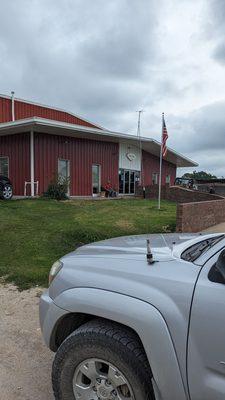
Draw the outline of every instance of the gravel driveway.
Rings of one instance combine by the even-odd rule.
[[[39,297],[42,291],[38,288],[20,292],[12,285],[0,285],[0,396],[1,400],[53,400],[53,396],[51,388],[51,365],[54,354],[49,351],[43,343],[39,326],[38,313],[38,309]]]

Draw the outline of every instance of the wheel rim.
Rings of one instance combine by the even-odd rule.
[[[5,186],[3,190],[3,197],[6,199],[10,199],[12,196],[12,190],[11,186]]]
[[[130,384],[123,374],[112,364],[106,361],[95,358],[85,360],[79,364],[75,371],[73,379],[73,389],[76,400],[135,400]]]

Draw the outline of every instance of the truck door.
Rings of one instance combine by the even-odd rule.
[[[188,346],[187,363],[188,381],[191,400],[225,400],[225,250],[218,253],[207,262],[202,269],[199,276],[194,294],[191,314]],[[216,265],[219,256],[223,258],[224,262],[224,277],[221,272]]]

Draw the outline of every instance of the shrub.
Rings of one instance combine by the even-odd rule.
[[[68,199],[68,195],[69,179],[59,175],[56,175],[52,180],[49,184],[47,190],[44,194],[44,197],[47,197],[53,199],[59,200],[63,200]]]

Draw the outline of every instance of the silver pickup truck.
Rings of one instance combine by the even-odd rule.
[[[56,353],[52,373],[53,390],[56,400],[225,400],[225,234],[197,235],[161,234],[124,237],[104,241],[84,246],[69,254],[53,264],[50,274],[50,287],[42,296],[40,302],[40,320],[43,336],[48,347]]]

